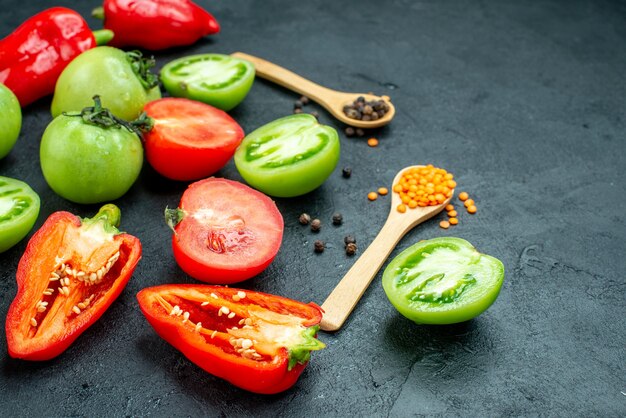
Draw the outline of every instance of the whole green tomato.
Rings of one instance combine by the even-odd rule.
[[[96,107],[83,109],[82,114],[64,114],[55,118],[47,127],[42,138],[40,148],[40,161],[43,174],[50,187],[59,195],[73,202],[85,204],[98,203],[117,199],[127,192],[139,175],[143,161],[143,150],[140,138],[133,130],[119,124],[120,120],[115,118],[106,109],[102,109],[96,97]]]
[[[158,85],[158,77],[148,70],[154,65],[154,60],[145,60],[139,51],[126,52],[112,47],[102,46],[85,51],[77,57],[64,69],[56,83],[51,109],[53,118],[66,111],[78,111],[92,104],[93,95],[99,95],[104,105],[117,117],[129,121],[138,117],[143,110],[144,104],[162,97]]]
[[[4,158],[11,150],[17,141],[21,129],[22,117],[21,108],[19,102],[13,92],[4,85],[0,83],[0,158]]]

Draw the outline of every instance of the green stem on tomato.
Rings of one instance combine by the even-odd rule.
[[[92,32],[96,42],[96,45],[100,46],[108,44],[114,37],[114,32],[110,30],[106,29],[101,29],[103,30],[97,30]]]
[[[150,90],[159,85],[159,78],[149,70],[156,65],[155,57],[147,58],[143,57],[141,51],[136,50],[132,51],[126,52],[127,57],[135,74],[136,74],[145,90]]]

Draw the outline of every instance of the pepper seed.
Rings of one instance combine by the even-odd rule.
[[[344,242],[346,246],[349,244],[356,244],[356,240],[354,236],[348,235],[344,238]]]
[[[321,228],[321,221],[318,219],[313,219],[311,222],[311,230],[314,232],[318,232]]]
[[[299,223],[303,225],[308,225],[311,220],[311,216],[306,213],[302,213],[299,218]]]
[[[316,240],[314,243],[314,251],[317,253],[321,253],[324,251],[325,247],[325,246],[324,242],[320,240]]]
[[[352,173],[352,169],[349,167],[344,167],[342,171],[342,176],[345,178],[350,178]]]
[[[346,254],[350,256],[352,256],[356,253],[357,247],[355,243],[348,243],[346,246]]]
[[[337,226],[342,224],[343,220],[341,213],[335,213],[334,215],[333,213],[332,219],[333,225],[335,225]]]

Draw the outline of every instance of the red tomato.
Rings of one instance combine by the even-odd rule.
[[[219,178],[209,178],[191,184],[183,195],[178,209],[166,210],[168,222],[174,229],[173,248],[175,258],[180,267],[189,275],[199,280],[215,284],[230,284],[248,279],[263,271],[272,261],[280,248],[284,226],[283,219],[274,202],[267,196],[238,182]]]
[[[149,102],[143,110],[155,121],[153,129],[144,135],[146,157],[151,166],[163,176],[176,180],[195,180],[207,177],[221,169],[231,158],[244,136],[244,130],[224,111],[203,103],[182,98],[165,98]]]

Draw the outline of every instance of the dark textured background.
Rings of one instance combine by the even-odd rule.
[[[317,353],[293,389],[273,397],[246,393],[200,370],[155,334],[138,310],[135,293],[147,286],[165,283],[194,283],[175,264],[170,250],[170,232],[162,220],[163,207],[176,205],[186,185],[163,180],[147,165],[131,191],[116,202],[122,209],[122,228],[142,239],[144,255],[128,287],[102,318],[57,359],[39,364],[8,359],[4,334],[0,338],[0,416],[200,416],[328,416],[499,415],[624,416],[626,412],[626,307],[625,146],[626,3],[617,1],[404,1],[315,2],[243,1],[201,2],[221,21],[222,33],[189,47],[156,53],[159,68],[171,59],[193,53],[242,51],[269,59],[333,89],[389,94],[399,111],[391,126],[370,134],[380,138],[379,148],[368,148],[364,138],[341,138],[341,165],[320,189],[303,197],[276,201],[285,219],[285,238],[279,255],[266,272],[240,286],[320,304],[354,261],[343,253],[342,237],[354,233],[362,250],[373,239],[386,218],[390,196],[369,203],[366,193],[390,182],[401,167],[418,163],[433,163],[454,172],[460,186],[476,199],[480,212],[473,217],[460,210],[460,225],[447,231],[438,228],[439,217],[407,234],[393,255],[421,239],[447,235],[460,236],[504,262],[507,276],[499,299],[485,314],[467,323],[437,327],[415,325],[399,315],[387,301],[378,275],[340,333],[319,335],[328,347]],[[38,228],[49,214],[60,209],[91,217],[98,207],[75,205],[56,196],[42,178],[38,155],[40,136],[50,120],[48,97],[25,109],[23,131],[13,152],[0,162],[0,174],[26,180],[43,198]],[[231,113],[247,132],[290,112],[297,95],[258,80],[244,102]],[[0,38],[34,13],[57,3],[75,8],[86,16],[97,2],[0,0]],[[0,256],[0,315],[2,322],[16,291],[15,272],[25,241]],[[317,237],[298,224],[297,217],[303,211],[319,216],[326,224]],[[319,237],[330,244],[322,255],[313,254],[312,241]],[[329,226],[334,211],[342,212],[346,221],[340,228]],[[320,111],[322,121],[340,130],[344,128],[315,106],[308,107]],[[231,162],[218,175],[240,180]],[[354,176],[346,181],[340,174],[341,166],[353,166]]]

